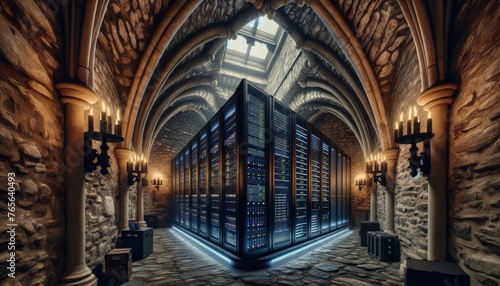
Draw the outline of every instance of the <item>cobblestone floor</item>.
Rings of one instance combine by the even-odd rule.
[[[146,285],[286,285],[300,286],[305,285],[347,285],[358,286],[381,285],[403,285],[403,279],[399,274],[399,262],[391,263],[381,262],[368,255],[366,248],[359,246],[359,237],[357,229],[351,230],[313,249],[302,255],[266,269],[255,271],[244,271],[238,270],[219,262],[184,239],[171,228],[154,229],[154,246],[153,253],[143,260],[133,262],[133,273],[129,281],[123,284],[127,286]],[[109,281],[102,285],[110,285],[113,283]]]

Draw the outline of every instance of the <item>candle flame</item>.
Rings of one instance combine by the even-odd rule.
[[[89,115],[92,116],[93,116],[93,110],[91,107],[90,110]]]
[[[110,109],[109,105],[107,108],[108,117],[109,116],[111,116]]]
[[[411,120],[412,112],[411,106],[410,108],[409,106],[409,111],[408,120]]]
[[[120,111],[118,108],[117,113],[117,120],[120,120]]]
[[[417,116],[417,112],[415,104],[414,107],[414,116]]]
[[[105,111],[106,111],[105,105],[104,101],[100,102],[102,103],[102,110]]]
[[[395,129],[398,130],[398,123],[396,121],[395,125]]]
[[[400,121],[403,121],[403,112],[401,112],[400,117]]]
[[[429,110],[428,112],[428,118],[430,119],[431,118],[431,114]]]

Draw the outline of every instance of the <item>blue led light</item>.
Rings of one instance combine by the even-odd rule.
[[[325,237],[319,240],[312,243],[308,244],[303,247],[290,252],[271,260],[270,263],[271,266],[286,259],[294,256],[311,248],[318,246],[318,245],[327,241],[333,238],[340,239],[342,234],[346,235],[349,230],[350,229],[345,229]]]

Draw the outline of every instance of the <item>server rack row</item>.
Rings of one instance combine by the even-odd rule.
[[[208,241],[241,258],[258,258],[334,231],[349,225],[350,211],[350,158],[315,128],[286,107],[244,79],[235,93],[222,108],[173,160],[174,223],[203,240]]]

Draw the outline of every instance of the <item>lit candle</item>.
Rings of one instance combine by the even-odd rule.
[[[428,112],[427,127],[427,133],[432,133],[432,120],[430,111]]]
[[[107,126],[106,119],[107,118],[105,108],[104,102],[103,101],[102,106],[103,108],[100,117],[100,132],[106,133],[104,132],[108,131],[106,129]]]
[[[399,136],[398,131],[398,124],[396,121],[395,125],[394,136],[394,138],[397,138]]]
[[[411,133],[411,117],[412,113],[411,108],[410,106],[409,111],[407,125],[407,135],[410,135]]]
[[[113,134],[112,127],[112,119],[110,109],[108,105],[107,111],[108,115],[107,116],[107,124],[106,126],[107,132]]]
[[[89,132],[93,132],[93,124],[94,122],[92,109],[91,107],[88,117],[88,130]]]
[[[367,156],[366,161],[366,172],[369,172],[370,171],[369,164],[369,159]]]
[[[122,134],[122,128],[121,123],[119,109],[117,112],[117,116],[115,128],[115,134],[119,136],[123,135]]]
[[[147,172],[147,161],[148,160],[144,159],[143,172]]]
[[[139,161],[134,154],[134,160],[133,158],[134,166],[134,172],[140,171],[139,170]]]
[[[413,132],[416,134],[420,133],[420,121],[418,116],[417,115],[416,106],[414,106],[413,128]]]
[[[399,134],[400,137],[404,135],[403,132],[403,113],[401,113],[400,118],[398,130]]]

